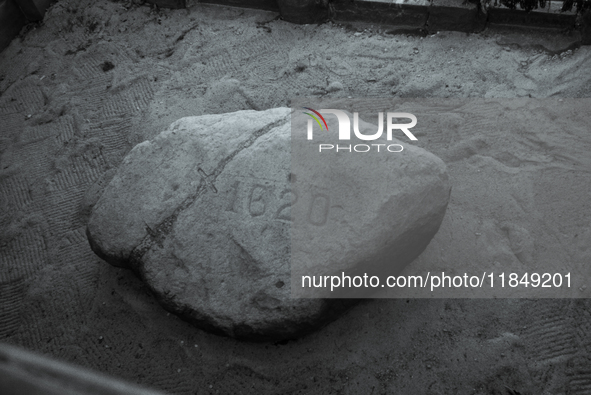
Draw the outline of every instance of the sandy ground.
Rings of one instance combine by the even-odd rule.
[[[283,106],[294,96],[534,98],[589,97],[591,93],[591,47],[572,50],[568,37],[547,44],[543,36],[518,34],[496,29],[473,35],[445,32],[425,37],[386,34],[387,29],[375,26],[371,31],[333,24],[295,26],[277,19],[273,13],[195,5],[186,10],[154,10],[119,2],[62,0],[53,6],[42,25],[30,27],[0,55],[0,216],[0,340],[175,394],[241,393],[246,394],[304,393],[315,394],[506,394],[511,389],[520,394],[586,394],[591,392],[591,305],[586,299],[572,300],[436,300],[408,299],[364,301],[331,325],[307,337],[284,344],[251,344],[207,334],[164,312],[130,271],[113,268],[92,254],[84,233],[89,208],[130,147],[155,135],[173,121],[184,116]],[[427,256],[469,260],[468,251],[482,251],[496,259],[507,259],[517,268],[548,257],[567,267],[588,263],[591,257],[589,133],[584,123],[561,134],[560,128],[485,133],[492,126],[473,124],[468,128],[420,139],[422,145],[446,160],[455,187],[447,217]],[[476,248],[472,237],[450,237],[470,228],[488,237]],[[344,89],[328,92],[326,88],[337,81]],[[482,176],[481,169],[496,181],[492,187]],[[508,194],[514,197],[506,212],[503,198]]]

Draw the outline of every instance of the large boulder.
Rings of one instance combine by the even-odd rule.
[[[382,137],[375,140],[362,140],[350,135],[348,139],[337,138],[341,126],[333,114],[323,115],[327,123],[325,130],[317,130],[308,137],[306,124],[311,117],[293,115],[292,122],[291,188],[297,200],[292,207],[291,246],[292,296],[310,298],[388,298],[405,296],[405,289],[387,286],[389,277],[398,275],[422,253],[438,230],[446,210],[451,190],[445,164],[433,154],[410,143],[401,130],[393,129],[390,141],[382,123]],[[359,132],[367,138],[379,133],[378,127],[359,120]],[[354,129],[354,116],[347,112],[350,129]],[[392,136],[399,136],[406,140],[401,141]],[[427,273],[412,273],[421,276]]]
[[[296,173],[290,160],[291,148],[290,110],[285,107],[263,111],[241,111],[236,113],[182,118],[152,140],[137,145],[129,153],[91,211],[86,235],[94,252],[112,265],[130,268],[148,285],[165,308],[203,329],[238,338],[252,340],[279,340],[296,337],[311,331],[335,318],[351,304],[351,300],[292,298],[290,265],[292,224],[298,226],[296,204],[290,214],[291,189],[306,188],[306,175]],[[373,233],[366,219],[358,224],[346,220],[347,214],[336,208],[331,212],[355,232],[362,232],[371,245],[365,247],[341,245],[331,259],[331,248],[321,254],[324,260],[331,263],[331,269],[356,270],[355,265],[366,263],[361,255],[387,266],[392,263],[381,256],[395,251],[395,267],[403,267],[422,252],[439,227],[446,208],[450,189],[443,161],[419,148],[408,146],[406,156],[375,157],[381,167],[376,178],[387,173],[387,179],[396,178],[396,187],[389,190],[387,182],[369,193],[374,201],[366,218],[378,218],[379,225]],[[355,203],[362,191],[357,189],[348,202],[335,200],[339,205]],[[364,177],[363,169],[352,169],[356,177]]]

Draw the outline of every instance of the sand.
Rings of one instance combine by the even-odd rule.
[[[159,10],[117,1],[57,1],[41,24],[31,26],[0,55],[0,233],[0,340],[174,394],[242,393],[247,394],[303,393],[344,394],[505,394],[508,387],[521,394],[583,394],[591,390],[590,350],[591,306],[587,300],[537,300],[405,299],[364,301],[334,323],[309,336],[282,344],[251,344],[207,334],[166,313],[131,272],[109,266],[91,252],[84,231],[89,208],[130,147],[153,136],[182,116],[285,106],[295,96],[330,97],[570,98],[591,96],[591,47],[574,48],[569,37],[548,44],[543,33],[513,33],[493,28],[479,34],[444,32],[425,37],[387,34],[388,28],[331,24],[296,26],[279,20],[271,13],[193,4],[186,10]],[[446,160],[454,186],[448,215],[426,256],[444,257],[459,267],[469,266],[474,252],[518,266],[541,259],[556,261],[557,267],[583,267],[591,258],[589,131],[565,116],[563,136],[559,127],[490,134],[491,125],[420,138],[420,144]],[[476,232],[488,236],[475,249]],[[495,180],[496,189],[482,177],[482,170]],[[453,237],[474,228],[473,236]]]

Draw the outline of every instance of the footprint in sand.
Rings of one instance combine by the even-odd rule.
[[[463,141],[451,147],[445,152],[441,154],[441,158],[447,163],[458,161],[468,158],[478,153],[482,150],[488,146],[488,145],[484,138],[480,137],[475,137],[470,139]]]
[[[509,241],[511,250],[520,262],[528,267],[533,263],[534,239],[530,232],[526,229],[518,225],[506,222],[500,225],[501,230],[505,233]]]

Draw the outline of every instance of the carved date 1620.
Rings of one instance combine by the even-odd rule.
[[[292,221],[291,210],[291,206],[297,204],[305,204],[307,208],[306,213],[308,223],[317,226],[321,226],[327,223],[330,207],[330,198],[326,194],[320,193],[311,193],[300,197],[297,192],[289,187],[280,190],[275,185],[265,184],[258,182],[244,182],[236,180],[231,186],[227,193],[227,204],[225,208],[226,211],[237,213],[247,213],[252,217],[270,217],[274,220],[287,221]]]

